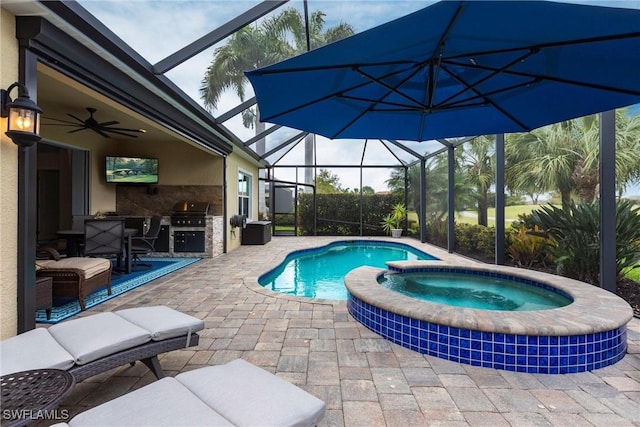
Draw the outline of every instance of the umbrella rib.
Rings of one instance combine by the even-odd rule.
[[[526,126],[512,115],[491,100],[488,96],[494,94],[494,93],[480,94],[474,89],[473,88],[469,89],[475,92],[478,98],[483,99],[491,105],[497,110],[507,117],[519,126],[526,130]],[[453,78],[461,84],[465,86],[469,87],[469,84],[463,80],[458,76],[447,71],[451,76]],[[512,88],[503,88],[501,89],[494,92],[499,93],[510,89]],[[529,82],[514,85],[514,88],[528,84]]]
[[[370,100],[373,104],[364,110],[350,121],[335,134],[330,139],[334,139],[354,123],[359,120],[369,111],[374,111],[374,106],[379,103],[391,93],[395,93],[407,99],[420,105],[420,103],[405,95],[397,91],[397,89],[385,83],[379,79],[368,75],[357,67],[353,68],[363,76],[372,80],[368,83],[372,82],[377,83],[389,90],[390,91],[378,100]],[[397,86],[399,87],[421,70],[420,64],[416,64],[414,73],[413,71],[410,75],[401,81]],[[407,70],[401,70],[390,73],[382,78],[397,74]],[[348,90],[352,90],[355,88],[351,88]],[[343,96],[345,94],[338,94]]]
[[[526,77],[539,80],[545,80],[585,87],[596,89],[609,91],[636,96],[640,96],[640,91],[636,91],[628,89],[619,88],[610,86],[586,82],[582,82],[546,75],[542,75],[511,70],[504,70],[503,73],[521,77]],[[496,71],[497,68],[479,65],[474,65],[473,68],[489,71]],[[462,63],[450,62],[451,65],[462,66],[464,67],[469,65]]]
[[[445,58],[447,60],[462,59],[466,59],[470,57],[486,55],[491,55],[527,50],[540,50],[550,48],[572,45],[593,43],[617,40],[636,38],[640,38],[640,32],[632,32],[629,33],[578,39],[544,43],[527,46],[521,46],[517,47],[491,50],[474,52],[467,52]]]
[[[340,97],[346,99],[357,101],[359,101],[379,104],[399,107],[397,111],[424,111],[425,106],[414,106],[397,103],[381,100],[376,101],[371,99],[353,96],[349,95],[341,94]]]
[[[375,103],[380,103],[392,92],[404,98],[420,107],[424,109],[426,105],[399,91],[397,87],[400,87],[418,73],[426,65],[422,64],[415,64],[415,70],[402,80],[394,87],[385,83],[379,78],[374,77],[363,71],[359,67],[355,67],[355,70],[363,76],[389,90],[390,92],[385,95],[378,100],[371,100]],[[405,71],[411,69],[409,68],[399,71],[398,71],[382,77],[382,78],[386,78],[392,75],[398,74]]]
[[[424,102],[431,107],[433,104],[433,100],[435,96],[435,83],[437,80],[437,76],[441,63],[446,40],[460,16],[465,6],[463,4],[459,4],[454,14],[449,22],[448,21],[447,27],[440,38],[431,56],[433,58],[437,55],[438,60],[436,66],[437,70],[434,74],[434,69],[433,64],[430,64],[429,73],[428,97],[428,102]]]
[[[358,63],[336,64],[322,65],[310,67],[301,67],[281,69],[272,69],[266,68],[255,70],[250,72],[246,72],[247,75],[257,74],[258,75],[265,75],[282,74],[308,72],[345,69],[352,69],[363,66],[372,67],[394,65],[409,65],[413,66],[421,64],[419,62],[410,60],[396,60],[392,61],[387,61],[367,63]]]
[[[464,84],[465,87],[461,90],[447,98],[439,103],[441,105],[447,104],[450,100],[454,99],[468,91],[473,91],[477,93],[474,88],[490,79],[507,70],[512,66],[518,63],[524,59],[534,54],[536,52],[531,51],[522,55],[500,68],[493,70],[492,69],[492,73],[470,85],[465,84],[464,82],[460,81],[459,82]],[[442,67],[447,73],[455,79],[455,75],[446,67]],[[459,66],[462,64],[455,63],[451,64]],[[475,69],[476,67],[470,67]]]
[[[270,116],[266,116],[262,118],[262,121],[269,121],[297,110],[331,98],[335,96],[343,96],[345,91],[352,91],[375,82],[370,80],[365,82],[355,85],[346,89],[343,89],[329,93],[319,98],[314,99],[299,105],[294,106],[286,110]],[[411,62],[411,67],[400,70],[395,70],[378,78],[381,79],[385,79],[389,77],[409,70],[413,67],[419,67],[423,64],[416,64],[415,62]],[[350,69],[357,69],[358,65],[351,65]],[[374,65],[378,65],[376,64],[367,64],[367,66]],[[401,62],[402,64],[406,64],[409,62]]]
[[[364,116],[367,112],[372,111],[372,107],[368,107],[370,108],[365,109],[357,115],[344,126],[335,133],[330,139],[335,139],[344,131],[348,128],[354,123]]]

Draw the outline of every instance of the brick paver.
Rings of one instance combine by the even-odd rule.
[[[347,314],[346,303],[288,297],[245,285],[280,262],[292,250],[322,245],[335,239],[325,238],[274,237],[266,246],[244,246],[233,252],[210,259],[205,259],[89,310],[84,314],[133,307],[163,304],[203,319],[206,325],[197,348],[180,350],[160,356],[160,363],[168,376],[203,366],[219,364],[238,358],[243,358],[303,388],[327,402],[327,413],[320,426],[420,426],[424,425],[471,426],[581,426],[640,426],[640,320],[634,318],[628,328],[629,352],[623,360],[614,366],[587,373],[552,376],[525,374],[474,367],[418,354],[384,340],[355,321]],[[142,363],[134,366],[125,366],[80,382],[61,406],[74,414],[152,382],[155,378]],[[423,249],[440,256],[440,250],[424,244]]]

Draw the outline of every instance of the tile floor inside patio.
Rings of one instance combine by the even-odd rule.
[[[279,263],[292,250],[323,245],[335,238],[274,237],[266,246],[244,246],[231,253],[198,262],[87,311],[82,315],[131,307],[163,304],[205,320],[206,325],[197,348],[175,351],[160,357],[160,363],[168,376],[203,366],[223,363],[236,358],[243,358],[303,388],[327,402],[327,413],[320,426],[413,426],[436,425],[459,426],[640,426],[640,319],[633,319],[628,326],[629,349],[625,358],[613,366],[586,373],[559,375],[525,374],[469,366],[419,354],[386,341],[355,321],[347,312],[346,303],[288,297],[255,287],[257,277]],[[142,363],[125,366],[79,383],[60,408],[69,410],[70,416],[154,381],[154,377]],[[430,246],[414,242],[421,249],[443,258],[451,255]]]

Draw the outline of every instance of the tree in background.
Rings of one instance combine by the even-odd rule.
[[[325,169],[320,169],[316,177],[316,192],[319,194],[332,194],[343,193],[344,191],[342,188],[338,175],[332,174],[329,170]]]
[[[206,72],[201,84],[200,93],[206,109],[213,110],[217,106],[223,93],[227,90],[234,90],[241,101],[245,101],[248,81],[243,72],[264,67],[310,50],[352,35],[354,31],[352,26],[342,22],[335,26],[324,29],[325,13],[318,11],[313,12],[309,18],[309,44],[307,44],[305,19],[296,8],[289,8],[276,15],[265,20],[258,26],[246,26],[230,36],[228,42],[215,50],[213,59]],[[256,135],[266,130],[264,123],[260,122],[257,107],[251,107],[242,113],[243,125],[247,128],[254,128]],[[256,144],[256,153],[264,155],[264,139]]]
[[[540,128],[529,133],[508,135],[505,147],[506,171],[506,182],[511,189],[525,193],[532,188],[537,188],[542,191],[556,191],[560,192],[563,210],[568,210],[573,195],[577,195],[581,201],[591,202],[595,199],[599,177],[599,127],[597,114],[569,121],[563,122]],[[630,184],[640,180],[640,116],[628,114],[628,109],[618,109],[616,113],[616,178],[619,195]]]
[[[493,136],[480,136],[463,145],[464,149],[463,153],[465,177],[467,184],[475,187],[475,197],[477,202],[478,222],[479,225],[488,226],[489,190],[495,179],[494,169],[495,159],[495,148]]]

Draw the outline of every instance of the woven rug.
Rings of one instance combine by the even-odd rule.
[[[152,265],[151,269],[147,268],[138,271],[134,271],[130,274],[112,275],[112,295],[107,295],[106,286],[94,292],[85,298],[86,308],[93,307],[152,281],[160,277],[198,261],[201,258],[142,258],[143,261]],[[65,298],[54,298],[50,319],[47,320],[45,310],[38,310],[36,313],[36,322],[41,323],[54,324],[66,319],[77,314],[81,311],[79,303],[77,299]]]

